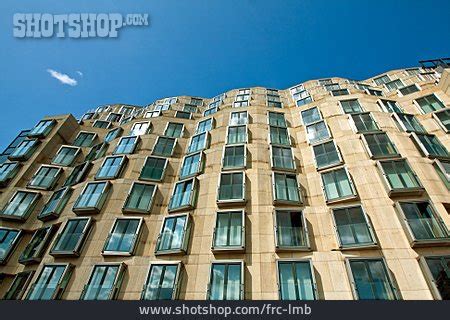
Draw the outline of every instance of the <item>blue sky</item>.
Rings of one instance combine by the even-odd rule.
[[[45,115],[72,113],[76,116],[93,107],[110,103],[124,103],[145,105],[161,97],[186,94],[210,97],[232,88],[247,86],[261,86],[283,88],[310,79],[332,76],[363,79],[391,69],[416,65],[418,60],[450,56],[449,19],[450,1],[362,0],[310,0],[272,1],[240,0],[206,1],[162,0],[158,1],[52,0],[0,0],[0,103],[2,110],[0,121],[0,149],[4,148],[21,129],[30,128]],[[17,39],[12,36],[12,15],[19,12],[28,13],[149,13],[150,26],[123,28],[118,39]],[[48,74],[46,69],[53,69],[77,80],[76,87],[63,84]],[[84,73],[82,78],[77,71]]]

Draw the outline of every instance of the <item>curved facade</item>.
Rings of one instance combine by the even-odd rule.
[[[339,78],[312,80],[285,90],[268,89],[259,87],[231,90],[212,99],[184,96],[163,99],[144,107],[115,104],[92,109],[77,121],[72,115],[46,116],[0,167],[1,235],[0,296],[10,299],[321,299],[448,299],[450,295],[449,265],[450,155],[450,78],[447,70],[413,68],[397,70],[360,82]]]

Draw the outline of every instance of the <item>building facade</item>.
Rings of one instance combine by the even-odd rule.
[[[232,90],[211,99],[183,96],[161,99],[145,107],[117,104],[99,107],[76,119],[71,115],[49,116],[40,121],[15,148],[0,167],[0,297],[7,299],[125,299],[172,299],[193,300],[248,299],[324,300],[379,299],[450,299],[450,136],[450,69],[418,67],[391,71],[364,81],[333,78],[308,81],[284,90],[257,87]]]

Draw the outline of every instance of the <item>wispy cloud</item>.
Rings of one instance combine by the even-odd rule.
[[[55,78],[63,84],[66,84],[71,86],[75,86],[77,85],[77,81],[66,74],[61,73],[52,69],[47,69],[47,72],[50,73],[51,76]]]
[[[77,74],[81,77],[83,77],[83,73],[80,71],[76,71]]]

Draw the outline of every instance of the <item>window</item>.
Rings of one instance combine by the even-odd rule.
[[[116,299],[120,289],[125,271],[125,263],[118,264],[114,263],[115,264],[98,264],[94,266],[91,275],[81,294],[80,300],[112,300]]]
[[[73,209],[74,213],[81,212],[88,212],[99,213],[106,199],[108,192],[110,188],[110,183],[106,181],[104,182],[91,182],[86,185],[81,193],[75,202]]]
[[[418,68],[410,68],[412,69],[407,69],[405,70],[408,75],[412,76],[416,75],[420,73],[420,69]]]
[[[214,102],[210,104],[210,108],[205,110],[203,114],[204,117],[209,116],[216,113],[218,110],[218,104],[220,103],[216,102]]]
[[[148,111],[147,113],[146,111],[144,118],[155,118],[161,116],[161,111]]]
[[[197,106],[201,106],[203,103],[203,99],[199,98],[191,97],[191,99],[190,103],[193,105]]]
[[[175,117],[178,118],[187,119],[191,119],[192,116],[190,112],[182,111],[176,111],[176,113]]]
[[[303,111],[301,111],[301,115],[302,119],[304,125],[309,125],[316,122],[321,120],[322,118],[320,112],[317,107],[314,107]]]
[[[193,136],[192,135],[188,149],[188,153],[193,153],[208,148],[209,138],[208,132],[204,132],[204,133],[197,134]]]
[[[450,289],[448,285],[450,281],[450,256],[433,256],[422,258],[421,257],[422,265],[425,265],[426,270],[429,275],[429,278],[427,278],[433,290],[434,296],[438,299],[446,300],[450,300]]]
[[[445,160],[447,161],[436,159],[433,164],[439,176],[446,186],[449,191],[450,189],[450,160]]]
[[[445,132],[450,132],[450,109],[445,109],[445,110],[437,112],[436,111],[433,115],[440,125],[441,125]]]
[[[364,90],[363,91],[370,88],[370,85],[361,83],[355,83],[355,87],[360,90]]]
[[[123,170],[124,166],[128,159],[124,156],[110,156],[105,158],[101,166],[97,172],[95,176],[95,179],[113,179],[118,178]]]
[[[17,162],[5,162],[7,163],[0,164],[0,187],[3,187],[7,185],[11,179],[15,178],[14,177],[18,172],[20,168],[20,164]]]
[[[79,183],[83,181],[86,177],[92,165],[90,162],[83,162],[73,168],[70,174],[67,178],[64,184],[64,186],[71,186]]]
[[[109,113],[109,114],[106,119],[106,121],[111,122],[120,122],[121,119],[123,115],[120,113]]]
[[[203,167],[203,154],[200,152],[197,153],[185,156],[183,162],[180,172],[180,179],[185,179],[185,178],[199,174],[202,171]]]
[[[213,250],[243,250],[245,247],[245,216],[244,211],[240,210],[241,211],[235,211],[217,212],[216,217],[216,224],[214,230],[213,238],[213,242],[212,246]]]
[[[194,113],[198,112],[198,109],[196,105],[185,104],[183,108],[183,111],[187,112]]]
[[[108,236],[102,251],[102,255],[132,255],[138,243],[139,236],[143,218],[117,218]]]
[[[2,219],[26,220],[33,210],[36,205],[38,200],[40,197],[40,193],[35,192],[21,191],[16,191],[10,200],[6,204],[1,213]]]
[[[273,173],[273,186],[274,202],[302,203],[301,202],[299,191],[299,188],[295,174]]]
[[[177,123],[169,122],[165,130],[164,135],[168,137],[174,138],[178,138],[182,137],[184,129],[184,125],[181,123]]]
[[[415,173],[412,170],[408,163],[405,159],[399,159],[397,160],[384,160],[378,162],[378,166],[384,176],[384,180],[389,191],[389,195],[397,193],[409,192],[411,191],[422,192],[423,188]]]
[[[266,90],[267,98],[267,103],[268,107],[271,107],[282,108],[282,105],[278,90],[274,89],[268,89]]]
[[[27,137],[30,130],[21,130],[19,133],[9,145],[4,149],[2,153],[0,153],[0,164],[5,162],[7,159],[11,159],[11,154],[15,151],[16,147],[20,145]],[[33,139],[37,142],[39,141],[35,139]],[[33,152],[32,150],[31,153]],[[21,159],[16,159],[19,160]]]
[[[269,125],[279,127],[283,127],[283,128],[287,127],[284,113],[272,112],[270,112],[268,113]]]
[[[178,253],[182,252],[186,254],[189,240],[190,231],[191,227],[191,223],[190,218],[188,214],[182,214],[178,215],[172,215],[165,217],[162,226],[160,233],[157,240],[155,255],[163,254]]]
[[[236,144],[247,143],[247,126],[245,125],[241,125],[239,126],[230,126],[228,127],[227,138],[227,144]]]
[[[31,179],[27,186],[27,187],[32,188],[48,190],[52,189],[55,185],[57,181],[63,170],[60,168],[51,166],[41,165],[41,166]]]
[[[342,163],[342,159],[334,142],[333,141],[329,141],[324,143],[313,146],[313,150],[317,169],[321,169],[330,167]]]
[[[395,146],[390,139],[386,133],[374,133],[370,134],[365,134],[361,136],[364,144],[369,154],[372,159],[395,157],[401,156],[400,155]]]
[[[245,176],[244,172],[233,172],[229,173],[221,173],[218,194],[218,202],[236,202],[234,201],[245,202]]]
[[[338,169],[322,173],[321,175],[326,201],[329,202],[340,200],[344,200],[350,198],[355,198],[357,195],[351,179],[345,167]]]
[[[72,218],[68,219],[64,226],[62,230],[57,236],[53,246],[50,252],[51,256],[79,256],[84,243],[86,240],[93,223],[91,218],[86,218]]]
[[[207,300],[244,300],[244,278],[243,261],[237,261],[235,262],[213,262],[211,265],[210,278],[207,293]]]
[[[413,246],[417,244],[426,243],[439,243],[448,244],[450,241],[449,233],[445,224],[436,213],[430,203],[426,201],[421,202],[398,202],[396,206],[400,215],[400,218]]]
[[[120,136],[123,131],[123,129],[119,127],[114,129],[113,129],[108,132],[104,139],[104,141],[108,143]]]
[[[351,100],[346,100],[340,101],[340,103],[344,112],[344,113],[348,114],[359,113],[363,112],[363,110],[357,99],[353,99]]]
[[[128,115],[132,113],[134,112],[132,111],[141,111],[138,109],[135,110],[133,107],[121,106],[120,111],[119,111],[121,114]]]
[[[331,138],[331,136],[327,126],[323,120],[310,125],[306,126],[307,135],[309,143],[311,144],[324,140]]]
[[[181,263],[151,263],[150,268],[146,282],[141,296],[141,300],[173,300],[177,298],[180,278]]]
[[[318,80],[318,84],[324,86],[328,85],[332,85],[334,83],[331,81],[334,81],[330,78],[325,78],[327,79],[322,79]]]
[[[93,127],[98,128],[108,129],[112,126],[111,122],[107,121],[99,120],[95,120],[95,123],[94,121]]]
[[[416,84],[412,84],[412,85],[407,86],[400,89],[399,90],[400,93],[404,96],[410,94],[411,94],[420,90],[418,86]]]
[[[135,123],[134,123],[130,131],[129,135],[132,136],[137,136],[144,135],[149,133],[151,128],[150,123],[151,122],[137,122]]]
[[[375,78],[374,79],[375,84],[378,86],[379,86],[391,81],[390,77],[388,75],[385,75]]]
[[[74,146],[83,147],[88,147],[92,146],[93,143],[97,136],[98,135],[94,133],[84,132],[80,132],[73,143]]]
[[[0,227],[0,265],[6,264],[7,261],[17,244],[22,234],[22,231],[17,229],[12,229],[4,227]]]
[[[37,217],[39,220],[46,221],[58,218],[61,212],[64,208],[68,201],[73,191],[68,187],[64,187],[54,192],[40,212]]]
[[[156,192],[158,186],[151,184],[147,184],[134,182],[132,185],[123,207],[122,210],[125,213],[149,213],[151,209]]]
[[[186,180],[176,183],[169,205],[169,211],[173,211],[182,209],[187,208],[194,208],[194,203],[196,199],[196,181],[193,177],[193,179]]]
[[[274,215],[276,247],[277,250],[309,250],[310,246],[306,221],[302,211],[280,210],[276,210]]]
[[[28,300],[59,300],[62,296],[67,285],[70,279],[73,268],[72,264],[45,264],[42,269],[35,283],[32,284],[30,289],[26,298]]]
[[[386,88],[390,91],[396,90],[401,88],[405,86],[404,85],[403,82],[399,79],[398,79],[388,82],[385,83]]]
[[[151,180],[160,181],[162,180],[168,163],[168,159],[155,157],[147,157],[141,172],[140,175],[139,179],[144,180]]]
[[[81,117],[81,121],[84,121],[94,119],[96,117],[96,113],[94,112],[88,112],[82,115],[84,116]]]
[[[348,89],[340,89],[336,90],[332,90],[331,92],[332,96],[337,96],[348,95],[349,93]]]
[[[425,130],[414,116],[415,115],[400,113],[393,113],[392,115],[396,121],[396,123],[400,126],[403,131],[410,132],[414,132],[425,133]]]
[[[126,137],[122,137],[119,141],[113,153],[114,154],[130,154],[134,153],[139,140],[138,136],[128,136]]]
[[[271,146],[272,164],[272,168],[279,169],[291,170],[295,170],[295,165],[291,147]]]
[[[351,259],[347,259],[347,264],[355,297],[356,299],[363,300],[397,300],[396,290],[383,259],[367,259],[353,258]]]
[[[238,125],[243,125],[248,124],[248,114],[246,111],[243,111],[239,112],[231,112],[230,117],[229,125],[231,126]]]
[[[245,168],[246,164],[246,149],[245,145],[233,145],[229,146],[225,146],[224,149],[223,159],[222,166],[223,164],[223,169],[228,169]]]
[[[156,105],[154,108],[154,111],[166,111],[170,109],[170,104],[158,104],[160,105]]]
[[[271,144],[282,145],[290,146],[290,138],[288,133],[288,129],[280,127],[271,126],[269,127],[270,135],[270,142]]]
[[[121,121],[120,120],[119,125],[123,126],[124,125],[128,123],[134,119],[136,117],[132,116],[126,116],[128,117],[123,117]],[[137,116],[139,116],[138,114]]]
[[[25,161],[29,159],[36,149],[39,142],[37,139],[25,139],[21,142],[20,142],[14,150],[8,157],[9,160]]]
[[[390,113],[403,113],[403,111],[400,107],[396,101],[390,100],[381,99],[380,101],[379,99],[379,103],[383,110],[384,111]]]
[[[304,90],[304,85],[302,84],[300,84],[290,88],[289,90],[290,90],[291,95],[294,95]]]
[[[250,95],[250,89],[240,89],[239,91],[238,89],[238,94],[236,95],[235,100],[233,104],[233,107],[245,107],[249,105]]]
[[[351,117],[356,128],[357,133],[361,133],[379,131],[379,128],[375,121],[370,113],[360,113],[356,114],[352,114]]]
[[[294,96],[294,99],[296,102],[297,107],[300,107],[309,103],[313,101],[313,100],[308,91],[307,90],[303,90],[303,91],[296,94],[297,100]]]
[[[24,272],[20,272],[15,276],[13,281],[10,287],[6,293],[3,298],[5,300],[21,300],[34,274],[34,271],[22,271]]]
[[[333,216],[333,220],[336,232],[339,242],[339,248],[352,248],[372,246],[376,245],[376,242],[372,227],[362,207],[359,205],[355,206],[340,208],[336,208],[332,210]]]
[[[327,91],[331,91],[340,90],[340,85],[336,83],[331,83],[331,82],[329,83],[324,85],[324,87]]]
[[[313,300],[317,299],[316,285],[312,265],[310,260],[305,260],[289,261],[279,260],[277,263],[278,274],[279,292],[281,300]]]
[[[100,158],[104,157],[109,146],[110,145],[106,142],[102,142],[102,143],[97,144],[92,147],[87,155],[86,154],[85,161],[91,161],[96,160]]]
[[[51,132],[52,128],[56,125],[56,121],[54,120],[42,120],[38,122],[38,123],[28,134],[29,137],[34,137],[41,138],[45,137]]]
[[[76,147],[66,146],[61,146],[57,153],[53,159],[52,164],[64,166],[70,166],[75,160],[80,153],[80,148]]]
[[[19,263],[27,265],[33,263],[39,263],[50,241],[52,236],[55,229],[52,225],[40,228],[35,231],[30,241],[27,245],[25,249],[19,258]]]
[[[413,132],[411,136],[423,154],[430,158],[449,158],[450,155],[446,149],[439,141],[435,135],[417,133]]]
[[[209,119],[204,120],[198,123],[196,130],[196,134],[202,133],[210,131],[213,127],[213,118],[209,118]]]
[[[440,110],[445,108],[444,104],[433,94],[419,98],[415,100],[416,102],[419,106],[423,113],[429,113]]]
[[[383,96],[383,92],[381,90],[373,89],[367,89],[366,91],[369,95],[376,96]]]

